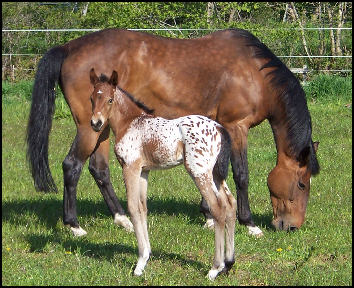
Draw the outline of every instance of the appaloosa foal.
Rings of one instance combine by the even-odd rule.
[[[227,175],[230,152],[230,139],[225,129],[217,123],[203,116],[194,115],[182,117],[172,120],[152,116],[151,111],[118,86],[118,73],[114,70],[110,79],[103,75],[99,79],[92,68],[90,72],[90,81],[95,86],[91,97],[93,114],[91,120],[91,126],[96,131],[103,130],[109,122],[115,136],[115,153],[122,167],[127,194],[128,208],[132,221],[138,244],[139,256],[138,262],[134,271],[134,275],[141,275],[147,263],[151,250],[147,227],[147,213],[146,196],[149,171],[153,169],[164,169],[173,167],[183,163],[210,208],[215,224],[215,249],[213,265],[207,276],[212,280],[222,271],[226,272],[231,268],[234,262],[234,234],[236,215],[236,202],[225,181]],[[224,233],[226,225],[226,253],[224,253]]]

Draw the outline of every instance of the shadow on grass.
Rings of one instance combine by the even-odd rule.
[[[49,229],[54,229],[58,221],[62,216],[62,201],[55,199],[42,199],[36,200],[23,200],[7,202],[2,202],[2,220],[7,221],[15,225],[26,225],[27,219],[22,216],[29,214],[35,214],[42,223]],[[204,218],[199,211],[199,202],[198,204],[170,198],[171,199],[148,199],[148,214],[165,214],[173,216],[184,215],[188,217],[190,223],[197,225],[204,225]],[[104,201],[98,203],[90,200],[79,200],[77,203],[77,212],[79,217],[97,217],[97,215],[102,215],[111,216]],[[271,224],[272,216],[271,212],[266,214],[253,214],[253,219],[256,225],[264,227],[268,230],[273,230],[273,226]],[[119,202],[127,212],[127,202],[124,200]]]
[[[138,249],[124,244],[96,243],[91,242],[84,237],[73,237],[69,239],[63,239],[64,237],[59,233],[55,233],[52,235],[32,234],[25,237],[26,241],[30,244],[30,252],[41,252],[47,243],[58,244],[62,246],[67,251],[80,251],[81,255],[84,256],[109,261],[113,259],[115,254],[120,254],[120,258],[126,263],[129,263],[128,266],[132,266],[136,264],[136,260],[138,256]],[[194,267],[197,270],[204,272],[208,271],[207,267],[198,261],[186,258],[178,254],[166,252],[162,250],[152,249],[152,254],[150,259],[160,259],[163,261],[178,261],[183,266],[185,265]],[[136,256],[136,259],[132,261],[131,257],[124,257],[125,254],[130,254]]]
[[[26,240],[30,245],[30,252],[39,252],[43,251],[47,243],[59,244],[67,251],[77,250],[85,256],[90,257],[108,260],[112,260],[116,253],[123,255],[123,260],[128,263],[132,261],[130,257],[124,258],[124,254],[138,255],[138,249],[122,244],[98,243],[93,243],[84,237],[77,238],[73,237],[67,237],[70,233],[63,235],[62,230],[57,228],[57,224],[62,216],[62,201],[57,199],[34,199],[5,202],[2,203],[2,221],[7,222],[15,226],[26,226],[30,218],[44,224],[48,229],[53,231],[52,235],[47,235],[32,233],[24,236]],[[173,199],[148,199],[149,214],[185,215],[190,218],[189,222],[193,224],[202,226],[204,223],[204,218],[199,211],[199,203],[187,203],[186,201]],[[78,200],[78,215],[81,217],[96,217],[100,214],[110,216],[108,209],[103,200],[98,203],[91,200]],[[199,262],[174,253],[166,253],[165,251],[153,249],[152,254],[152,259],[157,258],[157,259],[177,261],[184,265],[192,266],[196,269],[204,273],[208,271],[207,267]],[[272,218],[272,214],[262,215],[254,214],[253,218],[256,223],[267,229],[273,229],[270,223]],[[121,201],[122,205],[125,209],[127,205],[126,201]],[[132,266],[137,263],[131,263]]]

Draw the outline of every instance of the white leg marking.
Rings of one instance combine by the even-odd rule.
[[[207,229],[213,230],[214,228],[214,221],[211,217],[211,219],[207,219],[205,225],[204,223],[204,228],[209,228]]]
[[[212,269],[208,272],[208,276],[207,274],[209,280],[213,281],[216,277],[223,269],[225,266],[224,262],[216,269]]]
[[[119,215],[117,212],[114,217],[114,223],[118,225],[123,227],[126,231],[130,232],[134,232],[133,224],[131,222],[126,215]]]
[[[139,276],[141,276],[149,258],[149,252],[148,248],[145,248],[143,253],[143,257],[139,257],[139,258],[138,262],[134,271],[134,275]]]
[[[74,236],[81,237],[79,236],[83,236],[87,234],[87,232],[79,226],[78,228],[72,227],[70,227],[71,231],[73,232]]]
[[[246,226],[248,227],[248,231],[249,235],[250,235],[254,236],[259,237],[263,236],[263,233],[261,229],[256,226],[252,227],[250,226]]]

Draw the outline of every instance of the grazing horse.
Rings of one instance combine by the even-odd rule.
[[[45,191],[57,190],[49,169],[48,156],[48,137],[51,126],[55,97],[54,86],[58,82],[69,106],[77,128],[77,133],[70,150],[63,163],[64,185],[63,222],[81,235],[87,233],[79,226],[76,209],[76,188],[84,164],[89,157],[89,168],[116,222],[130,229],[129,221],[115,194],[110,180],[108,163],[109,145],[109,127],[99,132],[93,131],[90,124],[92,106],[89,100],[93,88],[86,74],[93,66],[98,73],[110,74],[114,69],[120,76],[120,86],[154,110],[155,115],[170,119],[193,114],[203,115],[221,124],[229,133],[231,140],[231,164],[237,192],[237,217],[240,223],[248,226],[251,234],[262,236],[262,232],[253,222],[248,199],[248,183],[247,140],[248,130],[267,119],[271,125],[277,150],[276,166],[269,174],[267,183],[269,188],[274,218],[272,222],[276,229],[293,230],[303,225],[310,188],[310,177],[320,172],[316,154],[318,143],[312,141],[312,126],[304,91],[294,75],[266,46],[250,33],[241,29],[228,29],[193,39],[172,39],[140,32],[115,29],[107,29],[89,34],[49,50],[39,62],[32,94],[32,102],[27,131],[27,153],[36,190]],[[208,208],[202,200],[201,209],[207,214]]]
[[[150,170],[171,168],[183,163],[210,208],[210,211],[215,223],[215,249],[213,266],[207,275],[211,281],[222,271],[229,272],[234,262],[234,235],[236,216],[236,201],[226,183],[231,147],[230,139],[226,130],[219,124],[203,116],[191,115],[169,120],[159,117],[155,117],[130,95],[118,86],[118,74],[114,70],[109,80],[103,73],[99,79],[92,68],[90,72],[90,79],[94,89],[91,96],[92,108],[91,126],[97,132],[101,131],[109,124],[115,136],[115,153],[122,167],[127,196],[128,208],[133,224],[138,243],[139,259],[134,271],[135,275],[140,276],[145,268],[151,252],[147,226],[147,195],[148,175]],[[225,224],[226,226],[226,254],[224,260],[224,244]]]

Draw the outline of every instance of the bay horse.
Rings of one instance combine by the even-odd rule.
[[[151,249],[147,226],[147,195],[148,175],[150,170],[171,168],[183,164],[207,203],[214,221],[215,235],[215,248],[213,266],[208,274],[208,278],[213,281],[220,272],[228,272],[234,263],[234,236],[236,216],[236,201],[226,183],[231,147],[230,139],[226,130],[219,124],[204,116],[194,115],[185,116],[170,120],[152,115],[150,110],[118,86],[118,74],[114,70],[109,80],[103,73],[99,78],[92,67],[90,74],[90,80],[94,88],[91,98],[92,106],[92,112],[91,125],[94,131],[98,132],[104,129],[109,124],[115,137],[115,146],[114,150],[122,169],[127,194],[128,210],[132,220],[138,244],[139,258],[134,273],[137,277],[142,274],[151,253]],[[226,227],[226,253],[224,253],[225,231]]]
[[[231,164],[237,192],[237,216],[239,223],[249,226],[249,234],[262,235],[262,231],[254,224],[249,206],[248,193],[249,175],[247,157],[247,131],[267,119],[271,126],[277,150],[276,166],[269,174],[267,183],[273,208],[273,226],[280,230],[295,230],[303,224],[309,195],[311,176],[319,173],[319,166],[316,156],[318,142],[312,142],[312,126],[304,91],[294,74],[257,38],[246,30],[232,29],[217,31],[203,37],[192,39],[176,39],[162,37],[141,32],[118,29],[106,29],[83,36],[51,49],[42,57],[38,65],[32,95],[32,102],[27,130],[27,154],[36,189],[42,191],[57,191],[48,164],[48,137],[51,127],[55,96],[54,86],[59,83],[70,109],[77,128],[77,133],[69,152],[63,162],[64,185],[63,222],[81,235],[87,233],[79,225],[76,209],[76,187],[84,164],[89,157],[89,170],[95,180],[116,222],[130,230],[129,221],[113,190],[108,164],[109,144],[109,127],[99,132],[93,131],[90,124],[92,107],[89,99],[93,89],[86,73],[93,67],[99,73],[109,74],[114,70],[120,74],[120,86],[154,110],[155,115],[170,119],[193,114],[203,115],[221,124],[228,132],[231,138]],[[207,216],[209,210],[203,199],[200,208]]]

